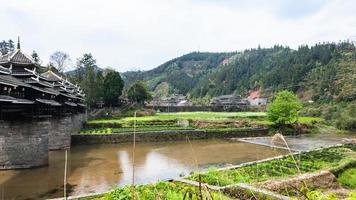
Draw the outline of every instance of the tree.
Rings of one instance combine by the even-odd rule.
[[[111,72],[115,72],[115,70],[114,69],[110,67],[107,67],[103,69],[103,76],[105,76],[109,73]]]
[[[96,61],[90,53],[88,54],[84,54],[82,58],[78,59],[77,66],[77,70],[75,77],[76,82],[78,82],[86,95],[86,99],[87,103],[89,106],[93,106],[97,102],[100,97],[100,84],[97,79]]]
[[[168,96],[169,92],[169,86],[167,82],[163,82],[156,86],[156,87],[154,91],[154,97],[160,99],[166,98]]]
[[[335,124],[337,128],[347,130],[351,130],[355,131],[356,129],[356,111],[355,113],[356,107],[356,102],[354,102],[347,104],[348,105],[344,108],[338,110],[340,110],[336,115],[336,117]]]
[[[148,89],[147,84],[143,81],[137,81],[128,89],[127,96],[129,100],[142,104],[146,101],[148,101],[152,99],[152,96]]]
[[[103,90],[103,94],[104,100],[107,105],[115,105],[118,103],[118,99],[122,92],[124,86],[124,82],[121,77],[119,72],[114,71],[110,71],[105,77],[104,79]]]
[[[35,51],[33,51],[31,55],[31,56],[33,60],[36,64],[40,65],[42,62],[37,52]]]
[[[278,92],[275,98],[272,103],[268,106],[267,113],[268,119],[273,122],[277,124],[281,125],[289,123],[292,123],[298,120],[298,112],[302,109],[302,105],[296,95],[289,91],[283,90],[285,91],[282,91]]]
[[[104,86],[104,80],[103,71],[99,70],[96,73],[95,82],[96,80],[96,88],[97,92],[96,96],[98,96],[100,100],[102,100],[104,95],[104,90],[103,92]]]
[[[69,54],[59,51],[57,51],[51,55],[50,58],[50,62],[57,68],[60,73],[63,73],[65,69],[70,62],[71,60]]]
[[[3,56],[4,55],[10,52],[14,51],[15,47],[14,48],[14,43],[11,39],[7,41],[3,40],[4,41],[0,42],[0,52]]]

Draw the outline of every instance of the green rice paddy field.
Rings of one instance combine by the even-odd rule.
[[[174,113],[157,113],[152,115],[136,117],[136,131],[155,131],[178,130],[197,130],[202,129],[193,125],[192,122],[185,126],[179,123],[183,121],[198,121],[196,120],[219,122],[238,120],[261,125],[268,125],[273,124],[268,121],[265,112],[178,112]],[[86,127],[80,132],[83,134],[106,134],[121,133],[132,132],[135,119],[134,117],[123,117],[121,118],[97,119],[88,121]],[[298,122],[309,124],[322,121],[320,118],[310,117],[301,117]],[[242,127],[229,126],[225,127],[218,127],[219,129],[213,127],[207,128],[217,130],[221,129],[221,131],[232,130],[239,130],[249,127]]]

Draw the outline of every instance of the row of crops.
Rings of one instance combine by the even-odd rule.
[[[356,153],[353,151],[355,146],[347,146],[324,149],[303,153],[293,157],[289,156],[279,159],[264,162],[229,170],[220,171],[213,169],[201,175],[201,181],[212,185],[223,186],[238,183],[255,183],[271,179],[285,177],[299,174],[300,173],[313,172],[322,169],[333,168],[337,167],[341,163],[356,159]],[[190,179],[198,181],[198,174],[194,174]]]
[[[203,199],[226,200],[230,200],[234,199],[223,194],[222,192],[212,191],[204,187],[201,190],[197,187],[190,185],[181,183],[173,182],[157,182],[159,183],[151,184],[141,185],[133,187],[129,186],[121,187],[113,189],[112,191],[104,195],[100,195],[81,199],[82,200],[130,200],[134,199],[141,200],[194,200]]]
[[[105,134],[120,133],[124,133],[133,132],[134,131],[133,127],[112,128],[107,128],[103,127],[104,128],[85,128],[80,131],[81,134]],[[139,126],[135,128],[136,132],[142,132],[159,131],[166,130],[164,131],[183,130],[193,130],[195,129],[191,127],[173,126],[145,126],[143,127]]]
[[[238,130],[253,129],[257,127],[252,127],[248,125],[236,127],[233,121],[226,122],[222,121],[200,121],[201,123],[210,124],[206,127],[200,127],[195,120],[166,120],[164,121],[156,120],[151,121],[137,121],[135,125],[133,121],[127,121],[124,123],[87,123],[84,128],[79,132],[82,134],[103,134],[120,133],[133,132],[135,127],[137,132],[156,131],[184,130],[193,130],[216,131],[233,131]],[[218,122],[223,124],[214,126]]]
[[[128,121],[122,120],[122,121],[106,123],[89,122],[85,126],[80,132],[82,134],[103,134],[120,133],[133,132],[134,130],[134,125],[136,125],[135,131],[139,132],[154,131],[171,130],[192,130],[195,128],[191,126],[183,126],[179,124],[180,123],[175,120],[167,120],[161,121],[163,120],[141,121],[137,121],[136,123],[133,121]]]
[[[108,119],[101,119],[91,120],[86,123],[85,127],[81,130],[80,134],[105,134],[118,133],[133,132],[134,125],[136,125],[136,131],[149,131],[184,130],[188,130],[199,129],[199,127],[195,126],[193,120],[204,120],[221,121],[237,119],[253,120],[263,118],[265,118],[265,113],[261,112],[238,112],[234,113],[214,112],[178,112],[176,113],[157,113],[153,115],[145,116],[141,116],[136,118],[132,117],[126,117],[115,119],[116,118]],[[229,129],[234,128],[233,123]]]

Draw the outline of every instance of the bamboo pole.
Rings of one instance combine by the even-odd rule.
[[[134,112],[134,127],[133,142],[132,159],[132,199],[136,200],[135,189],[135,156],[136,140],[136,112]]]
[[[64,199],[67,200],[67,193],[66,189],[67,181],[67,148],[65,151],[65,159],[64,174]]]

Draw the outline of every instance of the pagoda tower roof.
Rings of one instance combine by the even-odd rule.
[[[52,70],[48,70],[48,71],[41,74],[42,76],[47,78],[48,81],[56,82],[57,81],[62,81],[63,79],[62,77],[58,75],[54,72]]]
[[[35,64],[32,59],[32,58],[21,51],[21,49],[17,49],[12,52],[1,56],[0,57],[0,64],[9,64],[7,63],[22,65],[33,65]]]

